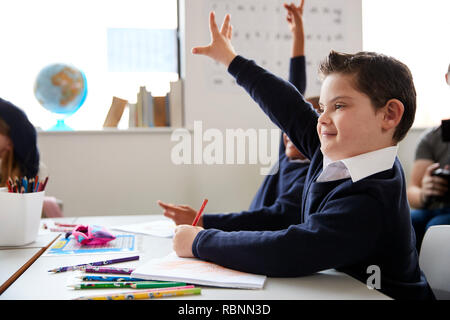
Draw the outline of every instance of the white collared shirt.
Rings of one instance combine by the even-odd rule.
[[[332,161],[324,155],[323,164],[323,170],[317,179],[317,182],[325,182],[348,178],[351,178],[354,183],[369,176],[392,168],[396,157],[397,156],[398,146],[391,146],[393,147],[388,147],[349,158],[335,161]]]

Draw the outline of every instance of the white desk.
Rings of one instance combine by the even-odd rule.
[[[203,287],[201,295],[174,297],[169,299],[187,299],[192,300],[196,299],[219,300],[296,300],[307,299],[311,300],[318,299],[357,299],[361,300],[386,299],[391,299],[377,291],[368,289],[366,285],[343,273],[331,269],[311,276],[292,278],[267,278],[264,288],[260,290],[252,290]],[[48,299],[52,300],[65,299],[72,299],[80,296],[125,291],[130,291],[130,289],[101,289],[71,290],[66,287],[67,282],[73,279],[73,272],[67,272],[55,274],[48,274],[48,270],[54,267],[64,266],[103,260],[119,257],[129,256],[134,254],[102,254],[87,256],[78,256],[56,257],[42,256],[17,280],[1,295],[0,299]],[[149,236],[140,236],[142,241],[142,251],[137,254],[141,256],[139,261],[128,262],[116,265],[123,267],[135,267],[149,259],[164,256],[172,250],[172,239],[161,238]],[[76,223],[103,225],[109,227],[116,225],[144,222],[161,219],[162,216],[155,215],[141,216],[89,217],[77,218]],[[30,283],[36,288],[40,290],[30,290]]]
[[[29,244],[22,246],[18,246],[0,247],[0,295],[15,281],[23,274],[27,269],[45,250],[56,238],[59,234],[39,230],[39,233],[35,241]],[[57,219],[52,219],[64,223],[72,223],[76,218],[59,218]],[[50,220],[48,219],[43,219],[42,221]]]

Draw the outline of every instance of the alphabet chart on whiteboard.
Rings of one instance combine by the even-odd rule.
[[[292,47],[292,35],[286,19],[287,11],[283,6],[284,1],[280,0],[212,0],[204,2],[204,15],[214,10],[219,28],[222,24],[224,17],[228,12],[231,16],[231,23],[233,27],[232,43],[238,54],[255,61],[258,65],[287,80]],[[361,0],[305,0],[303,16],[305,35],[305,50],[307,74],[307,88],[306,95],[319,95],[321,83],[318,78],[318,65],[324,59],[331,49],[346,52],[353,52],[360,51],[362,47]],[[238,90],[236,83],[223,67],[216,62],[210,61],[208,67],[204,69],[205,79],[209,79],[207,86],[210,91],[233,91]],[[297,6],[300,1],[295,1]]]

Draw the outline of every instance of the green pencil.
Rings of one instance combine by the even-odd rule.
[[[175,287],[182,286],[186,286],[186,283],[178,282],[166,282],[150,281],[146,282],[114,282],[92,283],[85,283],[69,284],[68,287],[75,289],[85,289],[108,288],[130,288],[139,289],[160,288]]]

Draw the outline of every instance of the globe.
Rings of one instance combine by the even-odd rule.
[[[73,130],[64,123],[64,119],[74,114],[83,104],[87,95],[87,84],[85,75],[82,71],[71,65],[67,64],[58,63],[56,64],[51,64],[45,67],[39,72],[34,85],[34,94],[39,103],[46,109],[57,115],[57,124],[48,130]]]

